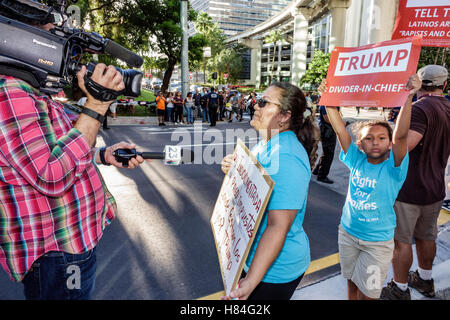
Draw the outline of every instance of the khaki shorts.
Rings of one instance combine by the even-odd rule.
[[[415,239],[435,241],[437,237],[437,222],[443,202],[441,201],[428,205],[420,205],[410,204],[398,201],[395,201],[394,208],[396,214],[397,224],[395,231],[394,239],[401,242],[412,244],[413,235]]]
[[[370,298],[376,299],[380,297],[382,288],[387,276],[388,269],[393,256],[394,244],[394,240],[371,242],[359,239],[351,235],[339,224],[338,244],[339,248],[341,271],[343,277],[353,282],[363,294]]]

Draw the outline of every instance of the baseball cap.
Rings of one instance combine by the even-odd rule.
[[[418,70],[418,74],[419,78],[422,82],[423,87],[424,86],[440,86],[444,84],[444,82],[446,82],[448,77],[448,73],[447,69],[439,65],[428,65]]]

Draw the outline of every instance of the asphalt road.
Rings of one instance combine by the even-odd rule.
[[[212,232],[209,222],[223,178],[219,162],[225,154],[232,152],[238,135],[250,147],[256,143],[257,135],[247,122],[229,124],[219,122],[215,130],[210,130],[204,123],[202,132],[193,133],[193,126],[160,127],[156,126],[111,126],[110,130],[100,132],[97,145],[110,145],[123,140],[135,143],[139,151],[162,151],[165,145],[189,145],[196,153],[195,163],[178,166],[164,166],[163,161],[153,160],[134,170],[119,169],[112,167],[101,167],[102,174],[109,189],[115,197],[118,207],[116,220],[107,228],[98,246],[98,262],[95,299],[196,299],[223,290],[217,255]],[[313,179],[310,184],[304,228],[310,240],[312,261],[337,252],[337,228],[345,197],[341,194],[331,190]],[[4,271],[0,271],[0,299],[22,299],[22,285],[11,282]],[[321,272],[320,277],[326,277],[337,270],[331,268]],[[303,284],[316,278],[303,279]]]

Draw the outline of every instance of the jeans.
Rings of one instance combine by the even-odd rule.
[[[174,108],[166,108],[167,112],[167,120],[165,121],[175,122],[174,112]]]
[[[23,280],[25,298],[28,300],[89,300],[94,290],[96,273],[96,248],[81,254],[71,254],[63,252],[52,251],[48,252],[33,263],[32,267]]]
[[[203,122],[205,122],[207,120],[209,122],[210,122],[210,118],[208,110],[209,109],[205,106],[206,107],[202,107]]]
[[[192,123],[194,122],[193,113],[193,109],[190,107],[186,107],[187,113],[187,121],[188,123]]]

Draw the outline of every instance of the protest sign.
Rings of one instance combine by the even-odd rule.
[[[409,94],[405,87],[409,77],[416,72],[421,48],[421,36],[411,38],[387,41],[355,48],[335,47],[332,52],[327,77],[327,90],[321,97],[319,104],[328,106],[394,107],[403,105]]]
[[[238,143],[233,154],[234,162],[224,180],[210,221],[215,240],[226,296],[235,289],[249,251],[251,247],[274,185],[273,181],[242,141],[238,139]]]
[[[422,46],[445,47],[450,47],[450,0],[400,0],[394,30],[392,35],[392,39],[396,39],[405,38],[421,34],[423,37]]]

